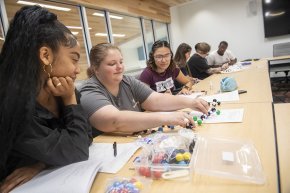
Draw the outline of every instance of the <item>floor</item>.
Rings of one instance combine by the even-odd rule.
[[[280,78],[271,78],[271,84],[273,99],[274,103],[290,103],[290,77],[287,79],[284,77]]]

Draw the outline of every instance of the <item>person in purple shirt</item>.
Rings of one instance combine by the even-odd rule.
[[[175,80],[184,85],[180,93],[185,94],[190,94],[190,90],[193,84],[193,79],[184,75],[180,69],[178,68],[173,60],[173,54],[167,41],[156,41],[153,45],[150,53],[149,54],[149,59],[147,62],[147,66],[141,74],[139,79],[146,84],[150,86],[150,88],[160,93],[168,92],[170,93],[174,92],[175,88],[174,83]]]

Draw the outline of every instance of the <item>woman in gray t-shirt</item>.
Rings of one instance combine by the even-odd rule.
[[[93,73],[92,77],[84,83],[80,89],[81,95],[81,103],[85,111],[89,117],[89,120],[92,126],[103,132],[135,132],[163,125],[179,125],[184,126],[189,123],[194,124],[194,120],[186,113],[180,112],[161,113],[157,111],[173,111],[185,108],[192,108],[202,112],[207,113],[209,107],[206,101],[199,99],[193,99],[157,93],[135,78],[123,75],[124,71],[123,57],[119,48],[108,43],[104,43],[92,47],[90,54],[91,69]],[[142,112],[144,110],[151,112]]]

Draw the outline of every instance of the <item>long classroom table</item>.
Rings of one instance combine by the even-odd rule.
[[[266,183],[262,185],[247,183],[239,181],[207,176],[205,175],[194,174],[192,180],[184,182],[176,181],[154,180],[151,186],[150,193],[171,193],[178,192],[189,193],[193,192],[197,193],[218,192],[233,192],[237,193],[241,192],[262,193],[269,193],[278,192],[277,169],[275,143],[272,109],[271,103],[260,103],[230,104],[223,104],[218,108],[222,109],[237,108],[244,108],[244,115],[242,123],[231,123],[209,124],[204,124],[196,128],[197,132],[202,135],[211,135],[216,137],[240,139],[244,139],[252,141],[259,154],[266,179]],[[90,192],[93,193],[99,193],[104,192],[107,180],[115,176],[128,177],[132,177],[136,172],[130,168],[133,168],[133,160],[139,153],[138,151],[121,170],[115,175],[112,174],[98,173],[96,177]],[[124,137],[107,136],[103,135],[95,138],[94,142],[107,142],[112,143],[113,141],[122,142],[130,142],[134,140],[132,138]]]
[[[266,102],[271,102],[273,101],[272,97],[270,79],[269,80],[268,64],[267,60],[261,60],[252,62],[252,64],[247,66],[247,69],[242,70],[237,72],[221,74],[214,74],[198,83],[192,86],[194,91],[206,90],[209,95],[219,93],[220,89],[220,83],[223,77],[232,77],[236,80],[239,90],[247,90],[247,93],[240,95],[240,99],[237,103],[245,103]],[[236,101],[232,103],[236,103]]]
[[[275,104],[274,106],[275,116],[275,120],[277,136],[278,153],[279,157],[279,170],[280,174],[281,190],[282,193],[289,193],[290,191],[290,144],[289,140],[290,136],[290,121],[289,117],[290,113],[290,103],[284,104]]]

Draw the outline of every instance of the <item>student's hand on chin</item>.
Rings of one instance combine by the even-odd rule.
[[[38,163],[33,165],[19,168],[15,170],[8,176],[6,178],[0,188],[0,192],[3,193],[7,193],[18,186],[23,184],[30,180],[41,171],[45,168],[44,164],[42,164],[42,165]]]
[[[75,88],[74,84],[73,79],[67,76],[68,77],[53,77],[48,79],[47,84],[48,87],[51,92],[54,96],[59,96],[63,98],[70,96],[72,96],[74,93]]]

